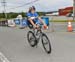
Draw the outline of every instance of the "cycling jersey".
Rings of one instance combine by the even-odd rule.
[[[32,14],[33,13],[28,12],[27,15],[27,17],[32,19],[34,23],[35,21],[35,24],[40,24],[40,22],[37,17],[38,17],[38,14],[36,12]]]
[[[38,17],[38,14],[36,12],[33,14],[29,12],[27,13],[27,17]]]

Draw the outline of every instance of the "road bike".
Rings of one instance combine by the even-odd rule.
[[[42,31],[42,27],[39,27],[39,29],[33,28],[32,30],[28,31],[27,36],[28,43],[29,43],[31,47],[33,47],[37,46],[40,40],[41,40],[43,47],[47,54],[50,54],[51,52],[51,44],[49,39],[46,34]]]

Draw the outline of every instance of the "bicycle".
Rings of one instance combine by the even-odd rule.
[[[40,26],[39,29],[34,29],[31,24],[31,28],[33,28],[33,30],[28,32],[27,35],[27,39],[31,47],[34,47],[38,45],[40,39],[41,39],[43,47],[47,54],[50,54],[51,52],[51,46],[50,41],[46,34],[44,33],[43,32]],[[47,49],[47,47],[48,47],[48,48]]]

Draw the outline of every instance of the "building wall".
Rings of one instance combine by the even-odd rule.
[[[59,16],[65,16],[73,11],[73,7],[67,7],[63,9],[59,9]]]

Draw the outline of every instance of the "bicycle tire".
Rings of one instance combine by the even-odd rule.
[[[46,34],[42,33],[42,41],[43,47],[47,54],[50,54],[51,52],[51,46],[50,41]],[[46,43],[44,43],[44,39],[45,37],[47,41],[45,42],[48,42],[49,50],[47,50],[47,48],[45,46]]]
[[[37,41],[35,36],[33,32],[31,31],[30,30],[27,34],[27,39],[31,47],[35,47],[37,45]],[[32,37],[35,39],[32,41],[29,37],[30,33],[31,34],[32,34],[31,38]],[[32,42],[34,42],[34,44],[30,43]]]

